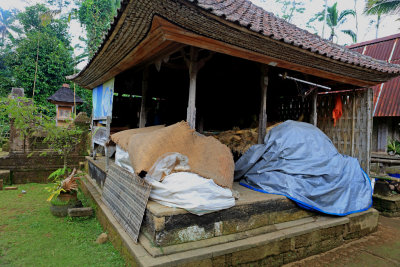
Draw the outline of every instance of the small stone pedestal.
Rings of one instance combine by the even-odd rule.
[[[383,216],[392,217],[400,217],[400,195],[382,196],[374,193],[373,198],[373,204],[374,208],[378,210]]]

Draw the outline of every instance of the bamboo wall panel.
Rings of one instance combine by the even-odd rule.
[[[311,107],[312,102],[311,101],[311,97],[302,98],[298,96],[294,97],[282,98],[281,103],[279,110],[279,119],[280,121],[291,120],[298,120],[303,114],[303,121],[305,122],[309,122],[310,117],[312,108]]]
[[[337,122],[335,127],[332,116],[332,112],[335,106],[335,101],[337,94],[322,94],[318,95],[318,126],[332,141],[340,153],[354,157],[358,159],[363,169],[368,173],[371,149],[372,125],[372,101],[373,93],[371,88],[367,90],[357,90],[353,92],[344,92],[339,94],[342,101],[342,105],[343,115]]]

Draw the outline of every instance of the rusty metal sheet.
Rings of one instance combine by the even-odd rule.
[[[400,78],[398,77],[384,83],[373,87],[374,94],[373,101],[373,107],[374,117],[379,117],[400,116]],[[400,34],[396,34],[394,35],[349,46],[349,49],[357,52],[364,51],[364,55],[370,56],[376,59],[387,61],[394,64],[400,64]]]

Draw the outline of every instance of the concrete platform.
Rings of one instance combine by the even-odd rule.
[[[101,190],[94,179],[87,177],[83,184],[83,189],[86,194],[92,197],[98,207],[96,215],[102,225],[109,234],[111,241],[132,266],[233,266],[237,265],[268,266],[278,266],[329,250],[339,246],[348,240],[359,238],[376,230],[378,221],[378,212],[374,209],[344,217],[323,216],[305,212],[284,197],[258,193],[237,185],[233,187],[241,193],[241,199],[237,202],[237,206],[230,209],[212,214],[208,217],[192,215],[181,209],[172,209],[150,201],[148,205],[142,231],[137,244],[127,235],[101,200]],[[296,218],[295,213],[303,215]]]
[[[277,224],[314,216],[316,214],[298,208],[296,204],[285,197],[277,195],[259,193],[234,183],[233,189],[241,195],[236,202],[235,206],[229,209],[223,210],[200,216],[192,214],[183,209],[166,207],[153,201],[149,201],[143,223],[142,228],[142,232],[148,241],[141,239],[146,248],[153,256],[157,255],[164,254],[168,251],[168,247],[180,244],[207,239],[207,244],[222,243],[216,240],[234,240],[274,231]],[[234,235],[232,234],[244,233],[241,235]],[[216,238],[226,236],[228,238]],[[157,247],[157,252],[153,249]],[[209,241],[213,238],[214,242]]]
[[[192,214],[183,209],[167,207],[156,202],[149,200],[142,225],[141,230],[143,235],[141,240],[148,252],[155,256],[164,255],[171,250],[175,251],[179,244],[213,238],[212,244],[220,243],[219,239],[224,240],[223,238],[215,238],[244,232],[244,234],[235,236],[234,240],[263,233],[274,231],[276,229],[272,225],[309,217],[314,216],[314,213],[301,209],[292,201],[283,196],[259,193],[234,183],[233,189],[240,196],[232,208],[200,216]],[[89,167],[89,176],[101,187],[105,180],[106,172],[101,158],[94,160],[91,158],[87,158]],[[210,241],[205,242],[209,245]]]

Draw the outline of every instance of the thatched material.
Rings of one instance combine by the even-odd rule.
[[[213,136],[223,144],[229,147],[233,153],[237,155],[241,155],[245,153],[251,146],[257,144],[258,138],[258,128],[254,128],[250,129],[235,129],[222,132]],[[268,134],[268,131],[282,123],[283,122],[279,122],[267,127],[266,131]]]
[[[63,86],[51,96],[47,99],[49,102],[54,103],[61,102],[65,103],[69,103],[73,104],[74,102],[74,93],[70,88],[66,87]],[[79,96],[75,95],[75,103],[77,104],[81,104],[85,102],[79,97]]]

